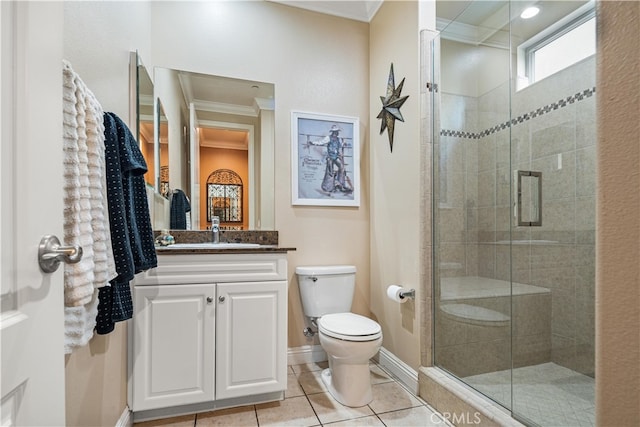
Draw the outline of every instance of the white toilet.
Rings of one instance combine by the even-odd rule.
[[[369,359],[377,353],[382,343],[382,334],[380,325],[371,319],[350,312],[355,286],[356,266],[335,265],[337,266],[298,266],[296,270],[304,314],[317,324],[319,339],[322,347],[328,355],[329,367],[322,372],[322,379],[329,391],[336,400],[345,406],[356,407],[364,406],[372,401],[372,397],[369,367]]]

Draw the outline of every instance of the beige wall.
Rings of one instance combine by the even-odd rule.
[[[279,232],[281,245],[298,248],[289,255],[289,347],[312,344],[302,334],[305,323],[302,313],[294,271],[295,266],[314,264],[353,264],[358,268],[357,285],[353,311],[369,315],[369,187],[367,181],[369,170],[369,26],[365,23],[318,14],[267,2],[67,2],[65,6],[65,55],[105,108],[127,119],[129,110],[128,69],[129,52],[137,49],[149,70],[156,66],[274,83],[276,92],[275,135],[275,227]],[[362,194],[360,208],[292,207],[290,184],[290,114],[291,110],[360,117]],[[106,337],[95,337],[89,346],[68,356],[66,365],[67,425],[115,425],[126,404],[126,363],[121,356],[126,350],[126,325],[118,325],[116,332]]]
[[[598,36],[599,50],[597,83],[598,97],[598,197],[597,201],[596,346],[596,424],[604,426],[637,426],[640,415],[640,198],[640,72],[640,2],[625,2],[603,1],[598,3]]]
[[[420,202],[421,198],[420,159],[420,102],[419,81],[420,61],[418,19],[419,11],[418,2],[385,2],[370,24],[370,72],[369,94],[371,127],[369,184],[371,189],[370,261],[371,267],[371,312],[383,328],[383,346],[416,370],[419,366],[420,350],[420,306],[416,302],[420,300],[420,275],[421,263],[430,261],[420,259]],[[382,106],[379,96],[386,96],[386,87],[391,63],[393,63],[396,86],[405,78],[402,94],[410,96],[401,108],[404,122],[396,120],[393,151],[391,152],[386,131],[379,135],[380,121],[376,117]],[[417,290],[416,300],[401,305],[386,298],[386,288],[393,283]]]
[[[118,323],[114,332],[108,335],[94,337],[87,346],[78,349],[65,358],[66,404],[66,426],[114,426],[121,415],[126,404],[127,389],[126,374],[127,359],[126,344],[127,328],[125,324]]]

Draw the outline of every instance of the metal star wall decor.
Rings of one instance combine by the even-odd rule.
[[[382,120],[380,133],[381,135],[386,128],[387,130],[391,153],[393,149],[393,144],[395,120],[399,120],[404,122],[400,109],[409,96],[400,97],[405,78],[403,78],[398,87],[395,87],[395,80],[394,76],[393,63],[391,63],[390,71],[388,79],[386,97],[380,97],[383,107],[377,117]]]

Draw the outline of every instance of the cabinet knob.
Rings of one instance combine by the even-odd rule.
[[[219,296],[219,298],[218,299],[220,303],[224,303],[225,299],[225,297],[223,296]]]
[[[212,304],[213,303],[213,299],[212,297],[208,297],[207,296],[206,301],[208,304]]]

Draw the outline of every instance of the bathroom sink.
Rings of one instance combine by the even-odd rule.
[[[178,243],[167,246],[157,248],[160,249],[230,249],[253,248],[257,248],[261,245],[257,243],[232,243],[226,242],[218,243],[204,242],[199,243]]]

